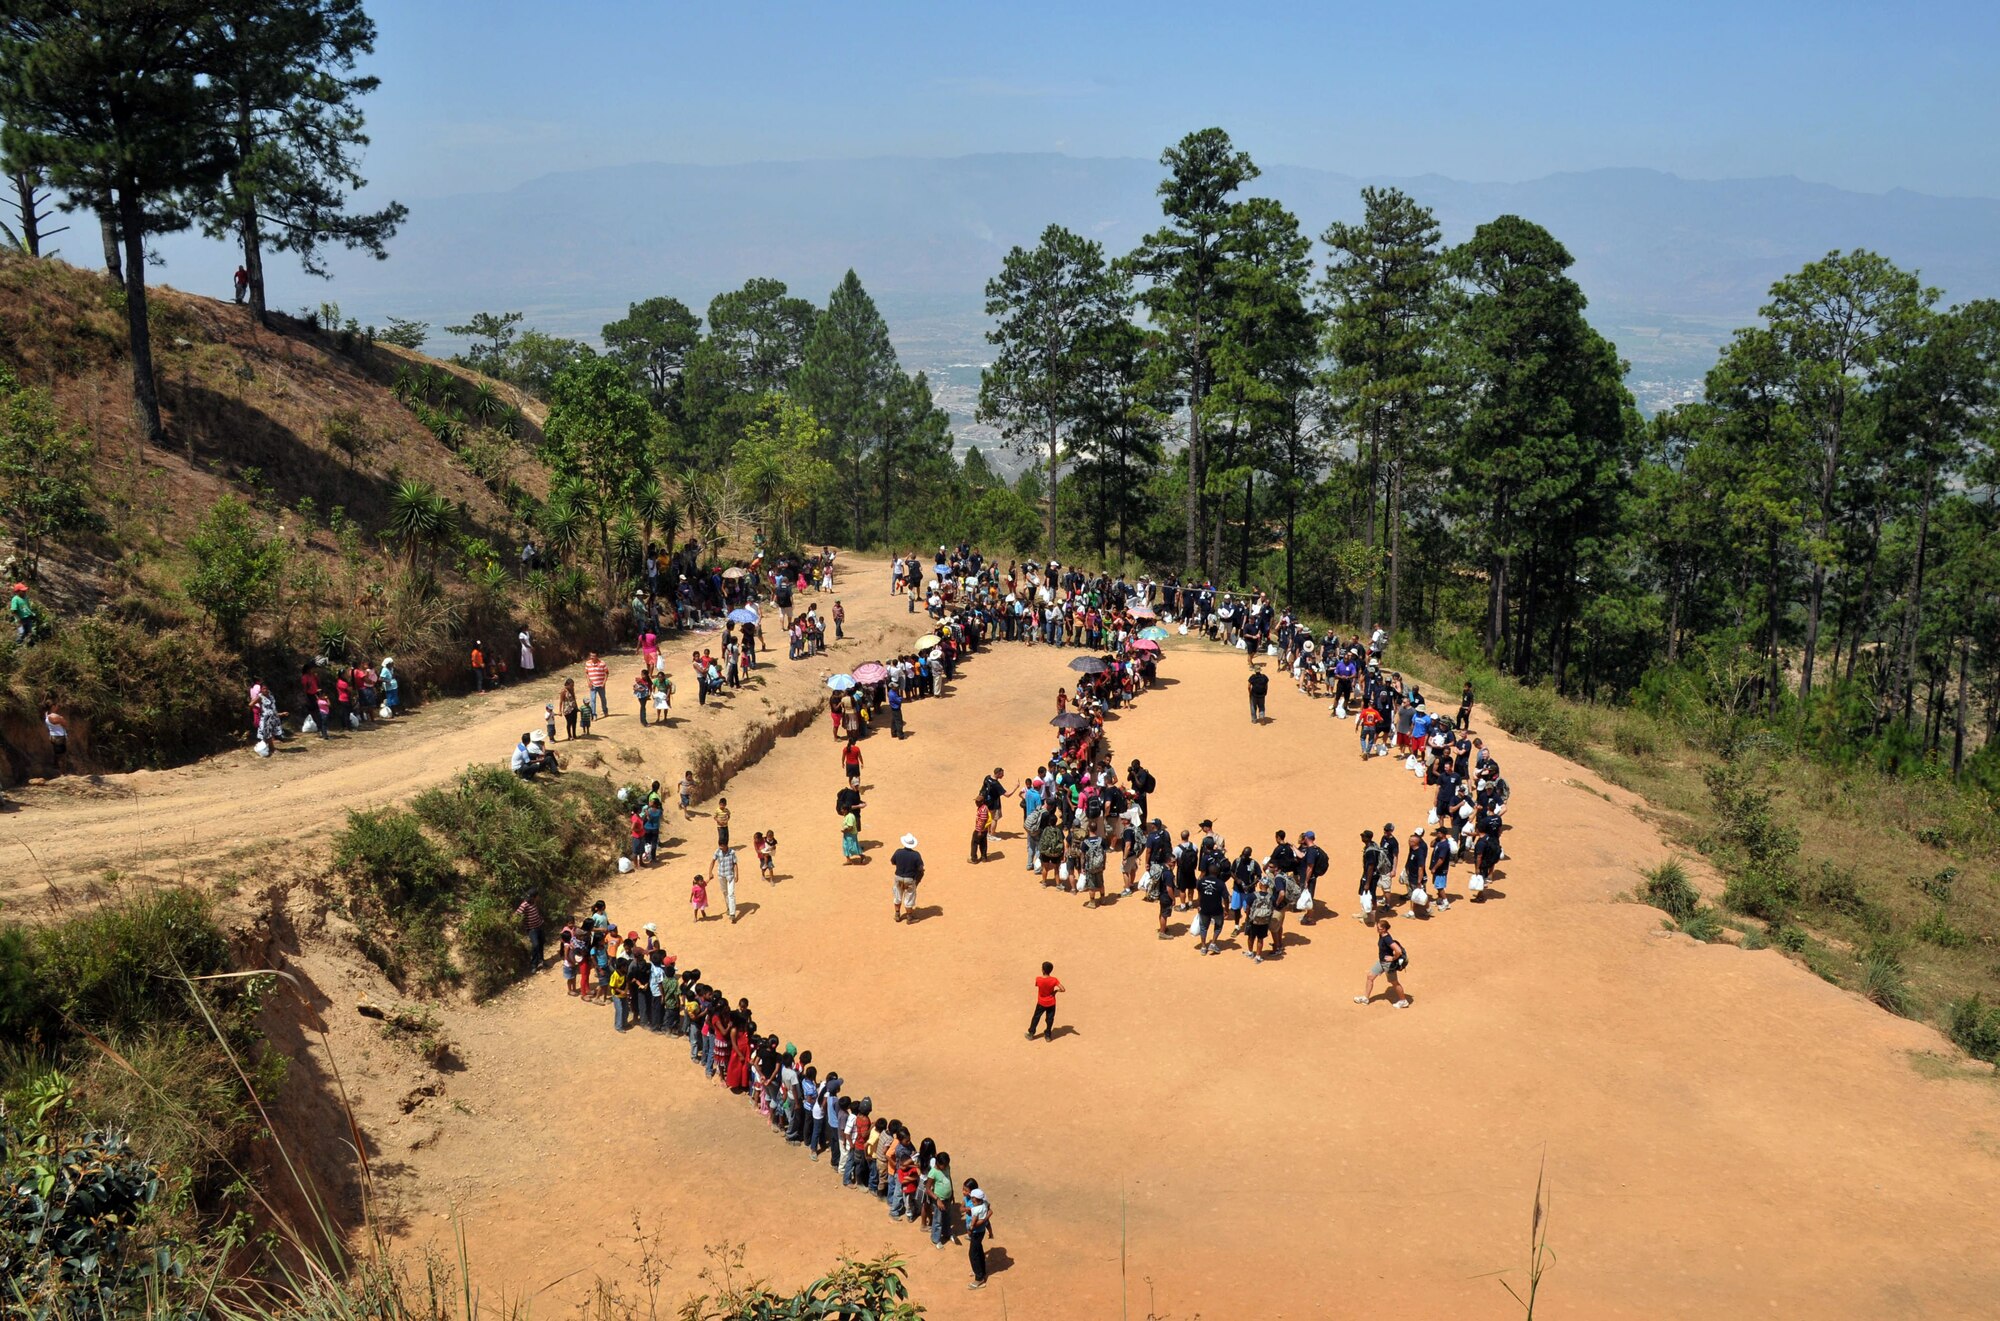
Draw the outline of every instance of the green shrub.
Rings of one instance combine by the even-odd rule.
[[[244,703],[247,683],[240,658],[221,647],[208,627],[149,619],[122,620],[101,615],[72,621],[51,638],[22,652],[11,683],[14,705],[25,710],[48,695],[56,695],[73,723],[82,723],[90,757],[109,768],[123,770],[179,764],[223,746],[249,728]]]
[[[1950,1007],[1947,1018],[1947,1032],[1953,1042],[1975,1058],[2000,1065],[2000,1009],[1985,1007],[1981,995],[1975,994],[1954,1002]]]
[[[526,945],[512,908],[489,892],[475,897],[465,908],[458,927],[458,948],[473,995],[483,1000],[498,993],[520,974],[525,964]]]
[[[1663,911],[1677,923],[1682,924],[1698,909],[1700,895],[1689,880],[1680,858],[1670,858],[1653,868],[1645,871],[1640,896],[1644,902]]]
[[[1775,791],[1760,784],[1755,766],[1742,757],[1730,757],[1704,769],[1704,777],[1719,818],[1722,838],[1740,849],[1751,864],[1769,873],[1789,868],[1799,849],[1799,832],[1779,820],[1774,807]]]
[[[1932,910],[1916,928],[1914,934],[1917,939],[1943,949],[1958,949],[1970,944],[1970,935],[1950,921],[1944,908],[1940,907]]]
[[[1716,910],[1707,906],[1700,906],[1691,910],[1686,917],[1677,922],[1679,930],[1697,940],[1707,943],[1713,943],[1722,939],[1724,928]]]
[[[1853,868],[1837,866],[1823,859],[1805,889],[1806,900],[1817,907],[1857,917],[1865,915],[1871,906],[1861,890],[1858,874]]]
[[[363,812],[349,811],[347,827],[336,837],[335,865],[354,881],[367,887],[388,909],[399,910],[410,904],[427,905],[448,893],[458,880],[450,861],[423,832],[417,817],[398,808]]]
[[[202,898],[188,889],[163,889],[108,906],[36,933],[40,973],[57,1008],[74,1022],[103,1036],[164,1021],[198,1023],[200,1015],[176,979],[181,972],[192,978],[225,971],[229,966],[229,948]],[[217,999],[233,999],[240,984],[221,983]]]
[[[1568,705],[1551,690],[1539,687],[1527,687],[1503,677],[1489,683],[1483,699],[1502,729],[1565,757],[1577,757],[1584,751],[1587,739],[1580,720]]]
[[[1901,1016],[1911,1016],[1912,1004],[1905,969],[1899,954],[1892,948],[1879,945],[1865,952],[1861,966],[1859,989],[1863,996],[1880,1007]]]
[[[1797,898],[1796,885],[1787,877],[1755,869],[1746,869],[1729,877],[1725,885],[1723,902],[1730,910],[1772,922],[1779,922],[1789,913]]]

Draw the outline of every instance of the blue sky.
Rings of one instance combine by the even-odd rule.
[[[555,169],[648,160],[707,162],[894,154],[1041,151],[1150,157],[1189,129],[1219,123],[1259,159],[1355,173],[1511,180],[1598,166],[1649,166],[1699,178],[1789,174],[1858,189],[2000,196],[2000,3],[1674,3],[1398,2],[1346,5],[1127,3],[647,3],[636,0],[373,0],[381,37],[371,67],[384,85],[369,101],[371,191],[409,198],[501,189]]]

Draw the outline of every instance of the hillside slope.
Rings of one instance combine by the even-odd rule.
[[[0,256],[0,358],[22,389],[46,391],[60,424],[86,443],[98,527],[47,547],[33,576],[31,595],[56,623],[52,640],[0,654],[6,779],[46,770],[37,703],[54,697],[69,714],[73,770],[170,764],[226,744],[248,726],[238,715],[249,678],[292,679],[312,656],[375,660],[393,650],[409,697],[434,684],[460,653],[461,634],[522,624],[565,633],[589,622],[552,616],[505,572],[524,522],[549,480],[535,454],[540,408],[512,388],[358,334],[277,315],[270,330],[258,327],[247,308],[158,288],[152,304],[157,373],[170,439],[163,449],[146,446],[134,424],[119,287],[104,276],[56,261]],[[261,533],[280,542],[285,557],[275,592],[238,644],[224,643],[186,598],[192,540],[204,517],[228,496],[250,505]],[[399,485],[418,482],[455,513],[456,534],[424,556],[405,555],[389,531]],[[0,539],[12,578],[24,572],[17,546]]]

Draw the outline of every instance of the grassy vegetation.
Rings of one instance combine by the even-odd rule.
[[[1574,760],[1644,799],[1668,839],[1706,856],[1726,880],[1719,911],[1700,905],[1683,869],[1672,863],[1645,878],[1638,895],[1699,939],[1719,939],[1735,927],[1745,946],[1781,948],[1827,980],[1855,991],[1889,1011],[1936,1023],[1963,1048],[1983,1060],[2000,1058],[2000,963],[2000,800],[1976,783],[1955,784],[1932,768],[1885,770],[1869,762],[1831,760],[1816,743],[1785,738],[1733,712],[1656,693],[1649,706],[1578,703],[1493,672],[1469,639],[1456,638],[1436,653],[1406,644],[1397,649],[1399,667],[1443,695],[1471,680],[1480,703],[1504,731]]]
[[[263,1050],[257,1021],[268,978],[213,978],[230,971],[229,947],[203,898],[172,888],[118,899],[56,925],[0,928],[0,1162],[0,1254],[11,1289],[32,1291],[32,1302],[0,1284],[0,1312],[37,1316],[51,1306],[92,1303],[106,1284],[151,1287],[176,1260],[169,1246],[221,1235],[251,1201],[243,1181],[251,1145],[261,1131],[251,1089],[273,1092],[285,1077],[283,1057]]]
[[[537,890],[552,931],[581,906],[589,886],[602,876],[622,837],[613,789],[606,781],[575,773],[532,785],[498,767],[474,766],[449,784],[417,796],[410,808],[351,813],[335,844],[335,864],[347,884],[347,907],[359,930],[361,948],[401,989],[432,992],[462,984],[478,999],[496,994],[523,971],[526,948],[514,910],[530,890]]]

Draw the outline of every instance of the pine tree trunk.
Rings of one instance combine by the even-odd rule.
[[[121,255],[121,244],[117,222],[114,216],[112,201],[108,197],[97,207],[107,272],[112,278],[122,284],[124,280]]]
[[[165,438],[152,360],[145,271],[143,213],[135,193],[121,188],[118,193],[119,229],[123,240],[126,300],[135,411],[148,443],[162,445]]]
[[[1368,572],[1363,589],[1361,630],[1364,635],[1371,635],[1375,626],[1374,610],[1379,569],[1374,563],[1374,553],[1377,543],[1377,489],[1379,481],[1379,424],[1378,415],[1371,415],[1368,430],[1365,493],[1363,500],[1364,524],[1363,545],[1367,552]]]
[[[1970,637],[1963,637],[1960,644],[1959,669],[1957,686],[1954,737],[1951,766],[1954,780],[1960,775],[1963,764],[1967,722]]]
[[[1248,573],[1252,536],[1252,525],[1254,517],[1254,470],[1246,475],[1244,521],[1240,545],[1239,576],[1247,588],[1250,582]]]
[[[41,256],[40,243],[39,217],[36,207],[36,189],[35,176],[27,169],[13,171],[10,177],[16,190],[20,229],[19,237],[23,248],[30,257]]]
[[[1056,487],[1059,474],[1059,431],[1056,422],[1052,418],[1047,425],[1046,441],[1047,473],[1045,495],[1045,521],[1046,559],[1052,562],[1056,557]]]
[[[1393,637],[1398,632],[1400,624],[1400,556],[1402,465],[1399,460],[1391,460],[1388,517],[1388,630]]]
[[[1927,558],[1928,521],[1932,499],[1935,469],[1927,471],[1920,501],[1917,549],[1908,592],[1909,607],[1905,613],[1907,632],[1898,662],[1897,686],[1902,698],[1904,723],[1907,727],[1913,719],[1913,675],[1918,636],[1922,619],[1922,592]]]
[[[245,268],[248,278],[248,289],[251,309],[258,326],[269,327],[264,274],[261,257],[261,234],[257,216],[254,210],[244,214],[240,223]]]

